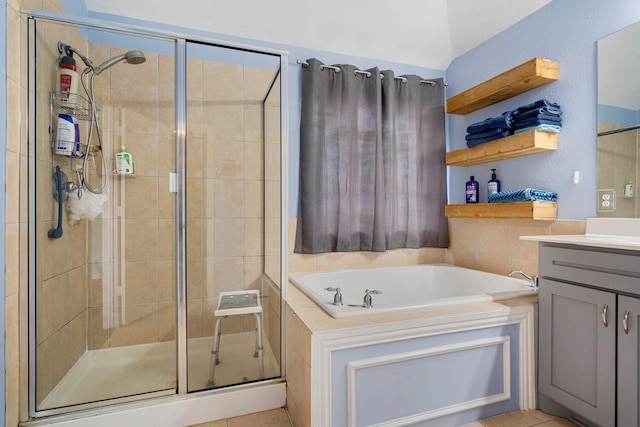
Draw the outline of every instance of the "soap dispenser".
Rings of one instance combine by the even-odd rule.
[[[496,170],[497,169],[491,169],[492,171],[491,179],[488,182],[487,188],[487,192],[488,196],[495,194],[499,192],[500,192],[500,180],[497,179]]]
[[[479,198],[478,194],[479,192],[479,183],[475,180],[474,176],[471,176],[469,181],[466,184],[466,203],[479,203]]]

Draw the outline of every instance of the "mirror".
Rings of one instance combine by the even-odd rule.
[[[598,136],[597,140],[598,184],[598,217],[640,217],[640,203],[637,184],[639,178],[638,163],[640,151],[640,54],[640,23],[636,23],[597,41],[598,67]]]

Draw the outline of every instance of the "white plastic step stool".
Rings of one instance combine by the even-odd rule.
[[[237,291],[221,292],[219,296],[218,306],[214,313],[216,320],[211,353],[210,374],[209,372],[208,386],[215,385],[214,380],[215,366],[220,363],[219,355],[221,328],[222,320],[228,316],[250,314],[255,315],[256,327],[256,337],[254,357],[259,359],[259,378],[264,378],[264,367],[262,337],[262,309],[259,290],[246,290],[244,291]]]

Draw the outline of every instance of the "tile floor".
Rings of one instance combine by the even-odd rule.
[[[527,411],[517,411],[497,416],[483,420],[470,423],[461,427],[525,427],[538,426],[567,427],[576,426],[578,425],[566,419],[544,413],[538,410],[531,410]]]
[[[475,422],[467,424],[461,427],[530,427],[534,426],[545,427],[577,427],[577,425],[568,420],[544,413],[538,410],[531,410],[529,411],[517,411]],[[189,427],[248,427],[252,426],[279,427],[292,427],[292,426],[285,409],[278,409],[260,413],[223,420],[194,425]]]

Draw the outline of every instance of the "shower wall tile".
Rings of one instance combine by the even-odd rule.
[[[245,174],[244,157],[244,151],[245,144],[241,141],[207,140],[207,172],[205,176],[208,178],[229,179],[243,179]],[[211,158],[211,149],[213,155]]]
[[[263,268],[263,263],[262,256],[252,256],[254,257],[245,256],[244,261],[244,289],[260,289],[261,285]]]
[[[186,285],[187,289],[187,299],[201,299],[203,295],[203,287],[202,283],[203,269],[203,262],[202,258],[193,258],[189,257],[187,260],[187,281]]]
[[[156,342],[158,339],[158,308],[157,304],[127,304],[124,309],[125,315],[125,323],[114,328],[109,340],[110,342],[110,347],[116,347],[146,343]]]
[[[109,326],[105,326],[104,321],[105,315],[109,320],[113,316],[109,313],[105,313],[106,308],[100,307],[90,307],[88,310],[88,349],[92,350],[95,349],[102,349],[110,347],[109,338],[111,334],[111,330]]]
[[[205,136],[204,119],[203,121],[204,111],[202,101],[197,99],[187,99],[187,121],[186,125],[187,129],[187,138],[188,144],[191,138],[204,138]]]
[[[176,172],[175,147],[175,136],[170,136],[160,135],[158,139],[158,150],[159,154],[158,159],[158,171],[160,177],[167,177],[170,172]]]
[[[247,142],[245,145],[245,157],[244,161],[246,166],[245,171],[245,179],[250,180],[258,180],[262,181],[264,174],[265,167],[264,164],[265,161],[264,156],[264,149],[262,143]]]
[[[160,176],[158,179],[158,219],[175,219],[175,209],[176,197],[175,193],[169,192],[169,178]],[[166,173],[165,176],[169,176]]]
[[[44,282],[38,286],[37,291],[39,296],[36,301],[36,343],[40,344],[48,339],[68,323],[68,274],[62,274]]]
[[[245,214],[245,218],[262,218],[264,215],[264,186],[263,181],[255,180],[245,180],[245,198],[244,202]]]
[[[221,218],[215,220],[214,246],[214,253],[216,257],[242,257],[245,253],[245,243],[250,243],[245,240],[245,225],[246,221],[241,218]]]
[[[245,237],[243,247],[244,250],[243,255],[250,257],[259,256],[263,254],[263,220],[260,218],[247,218],[244,222],[244,235]]]
[[[68,272],[68,320],[70,321],[87,310],[87,300],[88,284],[87,265],[85,264]],[[85,335],[84,330],[81,336]]]
[[[5,253],[5,271],[4,275],[5,285],[5,297],[13,295],[17,295],[20,289],[20,282],[21,250],[16,250],[16,248],[21,248],[20,223],[6,223],[4,227],[5,245],[6,250]],[[9,318],[8,314],[6,317]]]
[[[124,262],[125,273],[125,283],[121,284],[125,299],[127,305],[132,304],[158,303],[158,261],[152,261]]]
[[[167,341],[171,341],[176,339],[176,313],[175,304],[172,302],[160,302],[158,310],[158,340],[162,342]]]
[[[234,291],[243,290],[244,284],[244,273],[243,257],[216,257],[214,261],[215,279],[215,293],[217,294],[223,291]]]
[[[239,102],[237,103],[231,103],[222,105],[215,103],[211,105],[205,104],[203,110],[203,125],[206,139],[223,140],[230,140],[243,141],[243,105]]]
[[[203,88],[203,60],[196,58],[187,58],[187,72],[186,76],[187,80],[187,99],[195,101],[201,101],[204,95]],[[167,83],[173,84],[173,80]]]
[[[158,163],[159,153],[158,135],[135,135],[134,137],[126,139],[124,145],[133,156],[134,162],[134,170],[135,174],[138,178],[143,177],[150,177],[157,178],[159,175]],[[162,189],[168,191],[168,186]],[[118,150],[122,145],[114,148]],[[114,159],[110,160],[115,163]]]
[[[203,177],[205,153],[203,138],[189,137],[187,142],[186,155],[187,159],[186,170],[187,177],[192,178],[201,178]]]
[[[241,180],[216,180],[214,184],[215,201],[214,202],[214,218],[242,218],[244,214],[244,182]]]
[[[205,199],[204,197],[205,185],[202,179],[188,178],[187,181],[187,191],[189,195],[187,198],[187,218],[201,219],[204,218],[205,206],[204,208]]]
[[[6,321],[5,344],[5,366],[10,367],[14,367],[19,364],[20,336],[19,332],[20,306],[19,293],[14,293],[5,297],[4,302],[5,317]]]
[[[189,299],[187,302],[187,334],[188,338],[197,338],[202,336],[202,299]]]
[[[168,261],[158,261],[158,299],[161,304],[175,301],[175,262],[172,260]]]
[[[157,177],[151,177],[139,176],[136,178],[128,178],[125,176],[117,176],[112,182],[114,187],[118,187],[119,194],[118,199],[113,201],[124,208],[124,217],[130,219],[156,219],[158,216],[158,198],[159,190]]]
[[[131,261],[150,261],[158,259],[159,251],[159,231],[158,227],[159,223],[158,219],[125,219],[126,240],[125,253],[125,259]],[[164,247],[166,241],[172,238],[171,233],[163,231],[162,236],[162,243]],[[162,228],[162,230],[170,230],[172,228]]]
[[[244,67],[244,97],[245,101],[252,101],[261,104],[265,98],[269,89],[270,89],[275,76],[274,70],[268,68]]]
[[[111,90],[111,100],[113,120],[113,131],[123,133],[127,135],[142,134],[158,135],[158,97],[157,93],[144,93],[143,95],[139,92],[123,90]]]
[[[264,113],[262,106],[262,102],[253,102],[253,103],[245,101],[244,106],[244,114],[245,118],[244,129],[244,138],[247,143],[256,143],[262,146],[264,139],[264,121],[263,117]]]
[[[5,222],[12,223],[18,223],[20,220],[20,202],[19,198],[20,194],[20,159],[21,157],[19,153],[8,151],[5,153],[6,159],[5,180]]]
[[[157,53],[146,51],[145,53],[146,61],[140,64],[129,64],[125,62],[119,65],[108,69],[110,76],[110,86],[112,90],[127,91],[139,93],[143,92],[148,93],[158,94],[159,89],[158,82],[158,66],[159,62]],[[114,57],[126,53],[127,49],[111,47],[109,57]],[[142,95],[143,99],[146,96]]]
[[[157,230],[153,230],[158,234],[158,239],[157,244],[158,248],[157,255],[157,259],[161,261],[170,261],[174,260],[176,256],[175,252],[176,250],[175,235],[174,231],[175,225],[175,219],[159,219],[157,222]]]
[[[233,101],[241,101],[243,98],[243,67],[239,65],[204,61],[202,69],[203,95],[203,99],[207,101],[217,101],[219,105],[224,105]]]
[[[6,150],[15,153],[20,153],[21,147],[21,131],[24,126],[22,117],[27,117],[21,106],[25,103],[22,100],[23,96],[22,89],[19,83],[19,80],[14,80],[9,77],[6,80],[6,99],[7,105],[12,107],[6,109],[6,121],[12,125],[6,127]],[[7,69],[10,69],[9,64],[7,64]],[[13,124],[21,124],[18,126]]]

